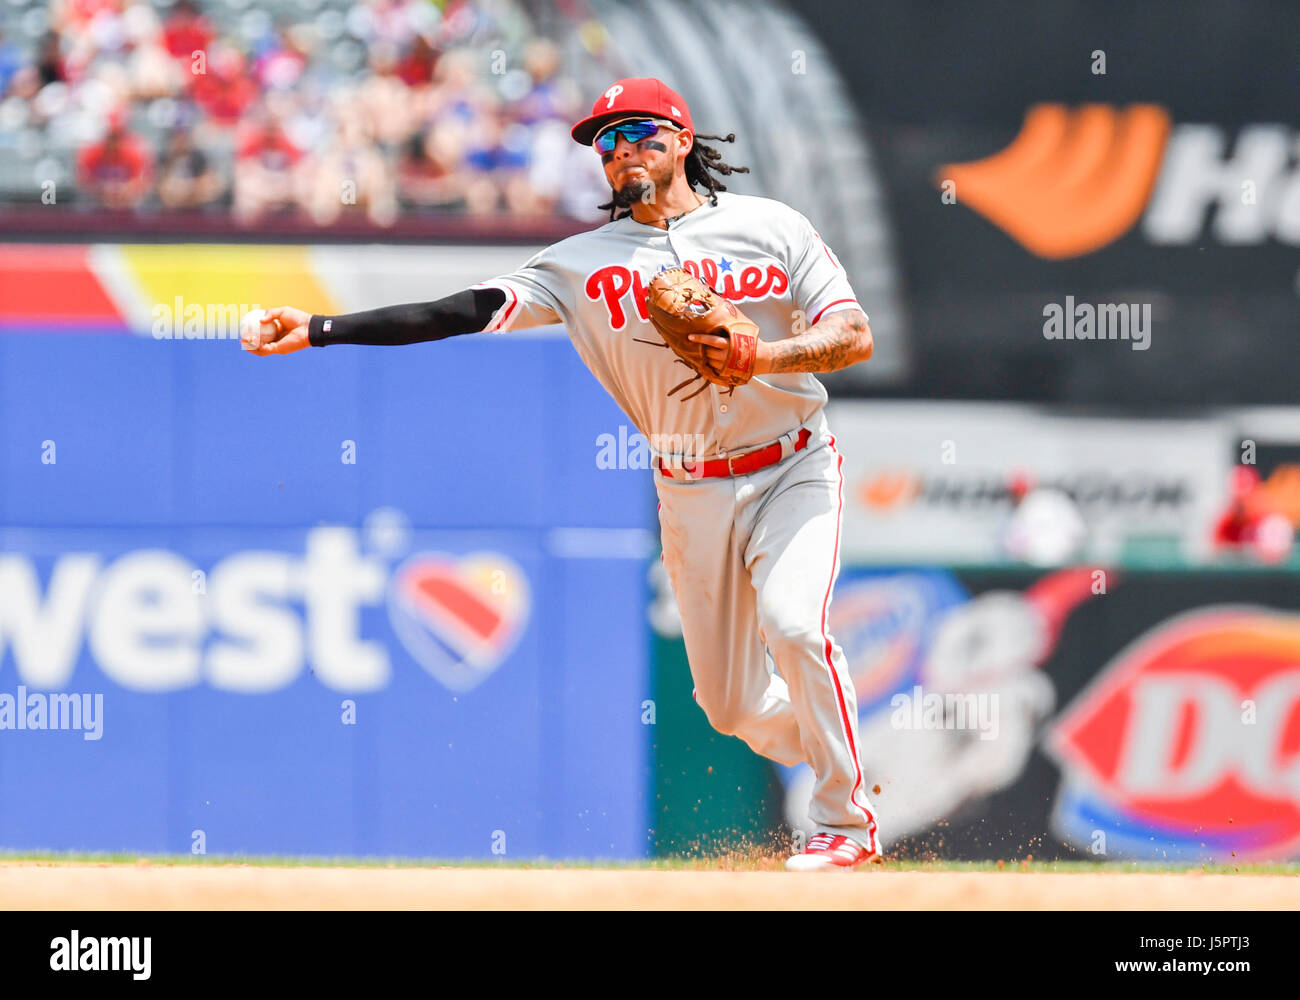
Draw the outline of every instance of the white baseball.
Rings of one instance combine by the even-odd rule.
[[[266,310],[256,309],[248,312],[241,321],[240,333],[241,345],[245,351],[253,351],[265,344],[273,342],[279,332],[279,326],[277,321],[267,318]]]

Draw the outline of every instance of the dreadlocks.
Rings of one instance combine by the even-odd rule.
[[[727,190],[726,186],[713,176],[713,171],[725,176],[734,173],[748,173],[750,168],[732,166],[723,161],[721,152],[714,147],[702,144],[699,140],[704,139],[727,142],[735,142],[735,133],[730,133],[726,136],[697,135],[691,151],[687,156],[685,167],[687,180],[693,188],[701,184],[708,190],[711,204],[717,206],[716,192]]]
[[[707,190],[711,204],[717,206],[717,192],[728,190],[714,173],[725,176],[735,173],[749,173],[749,167],[733,166],[723,161],[721,152],[717,148],[703,144],[702,139],[724,142],[735,142],[735,132],[724,136],[696,134],[692,149],[685,159],[685,174],[688,182],[693,189],[701,186]],[[607,203],[597,207],[609,211],[611,221],[631,215],[629,205],[619,197],[620,191]],[[619,214],[619,208],[626,210]]]

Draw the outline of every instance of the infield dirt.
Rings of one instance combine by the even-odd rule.
[[[575,869],[284,867],[0,862],[0,908],[21,910],[282,909],[957,909],[1300,909],[1300,875],[1268,875],[993,872],[906,872],[871,870],[835,875],[753,871],[672,871]]]

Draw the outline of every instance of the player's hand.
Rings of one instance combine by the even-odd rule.
[[[729,344],[727,338],[711,334],[691,334],[688,339],[704,345],[704,350],[709,363],[715,370],[721,370],[727,360]],[[760,338],[757,343],[754,375],[765,374],[769,371],[768,362],[771,350]]]
[[[260,356],[289,354],[310,346],[308,325],[312,314],[292,307],[278,307],[266,310],[257,346],[248,351]]]

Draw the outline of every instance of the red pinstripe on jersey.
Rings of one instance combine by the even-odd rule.
[[[833,307],[839,305],[847,303],[858,305],[855,299],[839,299],[830,303],[818,312],[810,325],[816,325],[825,313]]]
[[[508,295],[508,301],[501,311],[499,320],[491,324],[482,332],[494,332],[505,329],[519,303],[516,293],[508,285],[497,285]]]
[[[823,602],[821,622],[825,662],[835,690],[839,709],[841,727],[853,764],[855,781],[850,793],[850,804],[861,811],[868,824],[869,850],[877,851],[875,840],[876,824],[874,816],[868,808],[856,800],[863,784],[863,779],[856,742],[853,736],[853,722],[850,718],[842,687],[833,663],[833,643],[827,632],[827,618],[829,602],[839,561],[840,527],[842,516],[844,479],[842,470],[843,458],[835,448],[835,438],[832,434],[829,442],[832,452],[837,455],[837,472],[839,477],[837,521],[834,553],[830,579]]]

